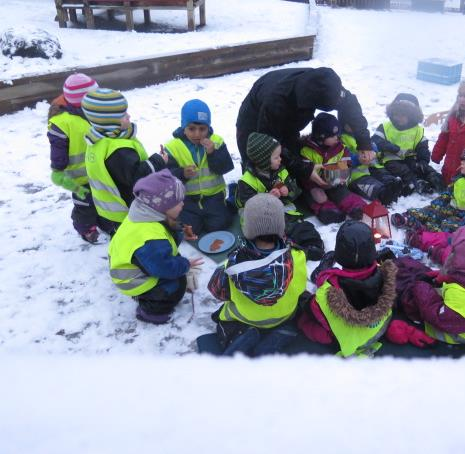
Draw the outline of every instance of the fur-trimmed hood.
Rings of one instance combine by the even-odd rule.
[[[402,93],[397,95],[393,102],[386,107],[386,114],[397,129],[402,130],[409,129],[423,122],[423,114],[417,99],[414,95]],[[396,115],[405,115],[408,119],[407,125],[401,127],[394,122],[392,117]]]
[[[374,304],[369,305],[358,311],[349,300],[343,289],[332,286],[329,290],[327,295],[329,309],[336,315],[340,317],[350,325],[359,326],[367,326],[379,322],[388,312],[392,307],[396,298],[396,278],[397,268],[391,260],[386,260],[377,270],[374,275],[375,279],[367,279],[364,281],[358,281],[359,285],[359,296],[365,290],[367,294],[373,291],[373,286],[377,286],[380,282],[376,278],[377,273],[381,273],[382,285],[381,290]]]

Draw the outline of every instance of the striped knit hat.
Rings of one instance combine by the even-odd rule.
[[[95,80],[88,76],[82,73],[77,73],[69,76],[65,81],[63,87],[63,94],[66,101],[73,106],[77,107],[81,107],[81,102],[83,98],[87,92],[96,90],[99,87]]]
[[[121,126],[121,120],[126,116],[128,105],[126,98],[118,91],[104,88],[99,88],[94,91],[87,93],[83,99],[81,105],[83,111],[90,124],[98,131],[110,132],[120,130]]]
[[[250,160],[258,169],[266,171],[270,169],[271,163],[270,159],[273,152],[280,144],[280,143],[269,135],[253,132],[248,136],[247,145],[247,155]]]

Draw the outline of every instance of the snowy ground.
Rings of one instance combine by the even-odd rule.
[[[188,299],[181,303],[170,325],[159,327],[147,326],[134,320],[135,303],[115,290],[108,275],[106,239],[98,246],[87,245],[74,233],[69,216],[71,205],[69,194],[52,185],[49,178],[48,143],[45,135],[48,104],[44,102],[31,109],[0,117],[3,142],[2,165],[0,169],[0,236],[3,240],[0,268],[4,281],[0,291],[0,351],[3,355],[0,382],[0,453],[54,453],[66,446],[68,452],[187,452],[306,452],[317,447],[327,452],[407,452],[426,445],[429,452],[463,452],[465,446],[458,421],[464,361],[405,362],[384,359],[368,363],[314,358],[217,361],[191,355],[180,362],[171,356],[192,354],[196,337],[214,328],[208,317],[217,307],[205,288],[215,264],[207,258],[196,299],[195,317],[189,322],[192,312]],[[106,56],[127,58],[148,47],[169,50],[232,42],[271,38],[289,31],[298,36],[313,28],[319,34],[313,60],[288,66],[330,66],[340,74],[346,88],[357,94],[372,130],[385,118],[384,109],[399,91],[416,93],[426,114],[448,109],[454,101],[457,85],[443,86],[415,80],[416,66],[420,58],[441,57],[464,62],[462,14],[361,11],[320,7],[307,16],[307,5],[273,0],[236,1],[237,14],[229,10],[224,0],[209,1],[207,16],[208,26],[200,32],[172,35],[87,31],[93,40],[77,39],[76,31],[59,29],[53,22],[53,2],[4,0],[13,10],[7,13],[8,24],[25,23],[55,31],[72,57],[59,64],[107,62]],[[133,120],[139,124],[140,138],[149,152],[157,151],[179,124],[179,108],[188,98],[201,98],[211,106],[214,130],[223,136],[237,162],[235,170],[226,176],[229,182],[240,176],[234,124],[239,106],[255,79],[268,70],[255,70],[234,75],[202,80],[181,80],[126,92]],[[11,62],[0,57],[0,80],[58,67],[33,60]],[[444,432],[435,418],[443,412],[442,404],[453,399],[455,412],[448,415],[447,439],[439,443],[437,435]],[[393,211],[428,204],[429,198],[414,196],[401,199]],[[337,225],[320,228],[328,249],[333,247]],[[434,125],[425,131],[434,144],[440,128]],[[48,13],[37,13],[27,6],[41,2]],[[199,254],[187,244],[180,249],[186,257]],[[317,264],[309,262],[309,272]]]

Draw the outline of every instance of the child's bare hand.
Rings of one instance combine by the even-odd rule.
[[[168,155],[164,148],[162,144],[160,144],[160,154],[162,158],[166,165],[168,162]]]
[[[281,194],[280,189],[276,188],[274,188],[272,189],[268,192],[278,198],[282,197],[281,196]]]
[[[207,138],[205,138],[201,140],[201,144],[205,149],[207,153],[207,154],[211,154],[214,150],[215,152],[215,146],[214,142]]]
[[[319,174],[320,170],[324,167],[320,164],[315,164],[312,172],[309,178],[312,181],[322,188],[329,188],[330,186],[325,180],[321,178]]]
[[[188,166],[183,169],[183,173],[185,178],[192,178],[196,176],[197,174],[197,169],[195,165],[192,165]]]
[[[283,186],[279,188],[280,194],[283,197],[285,197],[289,195],[289,191],[287,187],[288,186],[283,185]]]

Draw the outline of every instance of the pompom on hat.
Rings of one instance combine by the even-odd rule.
[[[184,200],[185,190],[183,183],[178,178],[174,177],[168,169],[165,169],[151,174],[138,180],[135,185],[133,191],[136,199],[158,212],[164,214],[169,209],[174,207]]]
[[[260,236],[276,235],[283,239],[285,232],[285,222],[284,207],[281,201],[276,197],[268,193],[259,193],[248,200],[245,205],[243,215],[243,222],[242,229],[245,238],[252,240]]]
[[[63,95],[66,101],[71,105],[77,107],[81,107],[81,102],[84,97],[89,91],[93,91],[97,89],[98,85],[96,81],[92,78],[82,73],[76,73],[69,76],[65,81],[63,87]]]

